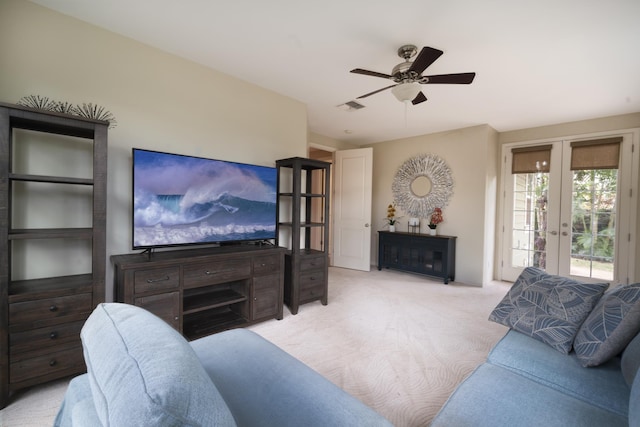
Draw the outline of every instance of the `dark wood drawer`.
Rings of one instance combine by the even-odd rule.
[[[305,271],[300,273],[300,287],[301,291],[306,288],[317,287],[315,286],[320,286],[324,287],[325,283],[325,275],[323,270],[317,270],[315,271]]]
[[[49,377],[60,374],[64,372],[79,372],[85,369],[82,349],[81,345],[74,345],[41,356],[30,358],[19,358],[19,360],[12,360],[10,367],[10,383],[18,383],[39,377]]]
[[[80,343],[80,332],[85,321],[77,321],[75,322],[67,323],[10,334],[10,351],[12,356],[24,352],[39,352],[44,349],[52,347],[71,342]]]
[[[324,269],[326,264],[326,257],[322,255],[320,256],[305,256],[301,257],[300,262],[300,271],[311,270]]]
[[[325,294],[325,288],[324,284],[314,284],[313,286],[309,286],[301,287],[299,293],[299,299],[301,303],[307,301],[315,300],[322,298]]]
[[[261,275],[268,274],[280,271],[281,257],[278,255],[268,255],[254,258],[253,263],[253,271],[254,275]]]
[[[67,318],[70,320],[85,317],[92,311],[92,294],[79,294],[60,297],[21,302],[10,304],[9,309],[9,321],[12,331],[17,331],[15,327],[21,325],[27,328],[34,327],[43,327],[47,325],[47,322],[56,319]]]
[[[179,276],[180,270],[178,266],[173,267],[145,270],[136,270],[134,273],[134,291],[136,294],[154,291],[163,291],[175,289],[179,288]]]
[[[244,259],[233,259],[221,261],[215,261],[199,264],[185,265],[183,272],[184,277],[183,288],[189,288],[203,286],[213,284],[226,282],[243,279],[251,277],[251,260],[248,258]]]

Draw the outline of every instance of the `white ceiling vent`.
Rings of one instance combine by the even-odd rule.
[[[366,107],[364,105],[359,103],[355,101],[350,101],[343,104],[338,105],[337,107],[345,111],[349,111],[350,112],[359,110]]]

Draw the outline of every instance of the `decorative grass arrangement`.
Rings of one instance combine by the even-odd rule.
[[[112,113],[101,106],[90,103],[83,103],[82,106],[77,105],[77,115],[88,118],[97,120],[108,121],[110,124],[110,128],[116,126],[112,123],[116,123],[115,118]]]
[[[52,111],[56,108],[57,102],[49,99],[48,97],[41,97],[38,95],[30,95],[20,99],[17,104],[31,108]]]
[[[42,97],[38,95],[29,95],[20,99],[16,104],[30,108],[54,112],[74,115],[90,119],[100,120],[109,122],[109,128],[113,128],[117,126],[117,122],[112,113],[101,106],[90,103],[85,103],[76,105],[66,102],[52,100],[47,97]]]

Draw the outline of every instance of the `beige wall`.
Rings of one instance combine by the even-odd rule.
[[[137,147],[270,166],[279,158],[306,155],[307,137],[306,107],[302,103],[182,59],[28,2],[19,0],[1,0],[0,5],[0,101],[14,103],[24,96],[38,95],[61,101],[98,104],[113,112],[118,126],[109,131],[107,254],[130,253],[131,195],[131,147]],[[108,268],[107,282],[108,288],[107,298],[111,298],[112,270]]]
[[[523,141],[537,140],[572,135],[576,135],[635,128],[640,127],[640,112],[637,113],[599,118],[588,120],[578,121],[545,126],[523,129],[500,133],[498,138],[500,144]]]
[[[479,286],[491,279],[494,260],[493,251],[493,243],[495,232],[495,218],[497,167],[497,132],[487,125],[483,125],[457,130],[373,144],[373,178],[372,259],[377,261],[377,231],[383,229],[387,205],[393,201],[391,186],[397,169],[409,158],[422,154],[434,154],[445,160],[451,170],[454,182],[454,191],[448,206],[443,208],[444,222],[438,226],[438,233],[457,236],[456,281]],[[407,231],[408,216],[405,212],[399,211],[400,218],[398,231]],[[426,233],[426,221],[422,219],[421,231]]]

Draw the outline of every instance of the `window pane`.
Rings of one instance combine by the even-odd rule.
[[[618,169],[598,169],[596,170],[578,170],[573,172],[572,211],[572,241],[570,274],[574,275],[606,280],[614,280],[615,221]]]
[[[512,213],[513,230],[512,234],[511,263],[512,267],[521,267],[534,266],[545,270],[546,264],[546,241],[547,219],[547,205],[548,173],[542,172],[538,173],[514,174],[514,203]]]

